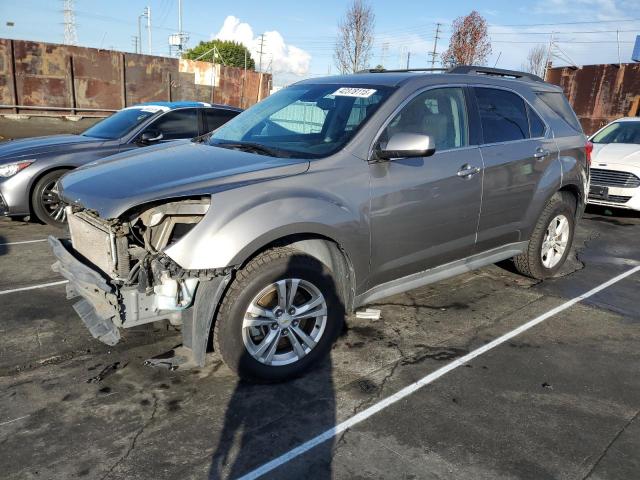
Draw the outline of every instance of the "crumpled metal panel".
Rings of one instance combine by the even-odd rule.
[[[640,94],[640,64],[613,64],[588,65],[578,69],[567,67],[552,68],[547,72],[546,81],[561,86],[578,117],[586,134],[590,135],[606,124],[618,118],[632,114],[638,114],[633,110],[634,102]]]

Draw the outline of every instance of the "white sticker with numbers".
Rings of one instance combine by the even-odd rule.
[[[331,95],[337,96],[341,96],[363,98],[368,98],[376,92],[376,89],[371,89],[351,87],[341,87]]]

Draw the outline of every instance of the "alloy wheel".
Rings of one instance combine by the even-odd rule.
[[[570,226],[569,221],[566,216],[561,214],[554,217],[547,228],[541,249],[541,257],[542,263],[546,268],[550,269],[556,266],[563,257],[568,246],[570,231]]]
[[[247,309],[243,320],[242,333],[244,345],[250,355],[259,362],[272,366],[287,365],[298,361],[310,353],[317,344],[324,333],[327,322],[327,304],[325,298],[317,287],[306,280],[291,278],[277,281],[266,287],[255,296]]]

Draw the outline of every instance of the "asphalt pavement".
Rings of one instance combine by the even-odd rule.
[[[609,280],[640,266],[640,214],[591,208],[579,226],[570,260],[558,278],[539,283],[515,274],[507,262],[390,298],[374,306],[383,312],[379,321],[350,318],[329,359],[300,379],[277,385],[252,385],[239,382],[213,352],[202,369],[172,372],[143,366],[143,360],[178,345],[181,336],[171,325],[152,325],[126,331],[122,342],[111,348],[92,339],[65,298],[65,287],[50,269],[52,258],[45,238],[49,233],[65,234],[45,226],[0,220],[0,471],[5,479],[192,479],[243,478],[305,479],[586,479],[640,479],[640,338],[640,270],[608,285]],[[595,288],[603,288],[585,299],[576,298]]]

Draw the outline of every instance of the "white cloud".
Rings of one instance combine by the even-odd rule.
[[[281,34],[277,31],[269,31],[264,33],[264,40],[262,58],[263,70],[268,68],[275,73],[291,73],[297,75],[303,75],[308,73],[311,56],[308,52],[292,45],[286,44]],[[223,40],[230,40],[238,42],[244,45],[248,48],[258,67],[260,53],[260,36],[254,35],[253,29],[248,23],[244,23],[234,16],[227,16],[220,30],[213,38]]]

